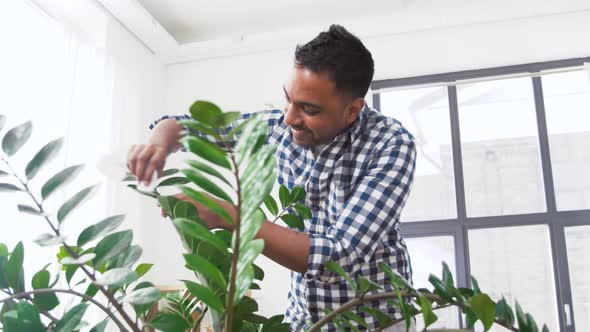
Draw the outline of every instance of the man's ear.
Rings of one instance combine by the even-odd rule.
[[[356,97],[347,107],[346,114],[346,121],[347,125],[350,125],[356,121],[360,112],[363,108],[365,106],[365,102],[364,98],[360,97]]]

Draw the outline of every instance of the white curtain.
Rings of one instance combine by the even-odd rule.
[[[44,182],[61,169],[74,164],[87,164],[81,174],[70,184],[48,199],[44,207],[52,213],[52,219],[55,223],[55,214],[64,201],[83,188],[103,181],[94,165],[99,157],[110,150],[112,103],[110,99],[113,74],[104,53],[103,43],[89,37],[82,31],[52,18],[30,1],[2,0],[0,4],[0,39],[2,46],[0,53],[0,114],[7,116],[7,122],[1,133],[5,134],[10,128],[29,120],[33,121],[33,133],[26,146],[8,160],[23,179],[26,164],[43,145],[59,137],[65,137],[65,143],[59,156],[45,167],[29,184],[39,198],[40,189]],[[41,269],[49,262],[53,263],[49,269],[54,277],[58,266],[55,255],[59,247],[42,248],[33,242],[34,238],[43,233],[51,233],[51,229],[42,218],[23,214],[17,211],[17,204],[34,205],[26,194],[0,193],[0,241],[12,249],[19,241],[23,241],[25,248],[25,268],[27,288],[31,287],[29,281],[33,274]],[[68,243],[75,243],[78,233],[91,223],[97,222],[109,212],[108,186],[103,185],[87,203],[68,217],[63,225],[63,233],[68,235]],[[16,183],[8,177],[1,177],[0,182]],[[2,163],[0,169],[7,169]],[[82,279],[81,275],[74,279]]]

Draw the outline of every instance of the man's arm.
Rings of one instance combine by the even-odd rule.
[[[309,252],[310,240],[309,236],[305,233],[293,230],[273,223],[266,220],[263,224],[256,237],[264,239],[265,244],[263,254],[274,261],[289,269],[304,274],[307,270]]]
[[[191,119],[190,115],[186,114],[184,115],[164,116],[152,123],[149,128],[153,130],[147,144],[137,145],[132,146],[129,151],[127,165],[130,172],[134,174],[140,182],[144,182],[148,186],[155,172],[159,175],[163,169],[167,158],[170,154],[179,150],[183,145],[178,141],[183,137],[182,133],[186,128],[180,125],[177,121]],[[281,122],[282,111],[278,110],[270,110],[257,113],[245,113],[238,119],[228,127],[221,130],[220,134],[224,135],[244,121],[254,116],[260,116],[260,119],[267,122],[269,126],[269,135]],[[203,135],[197,134],[208,140],[221,145],[223,142],[215,142],[215,138],[207,135]]]

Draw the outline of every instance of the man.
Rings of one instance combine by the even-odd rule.
[[[278,182],[290,188],[301,186],[307,190],[306,204],[313,210],[313,217],[303,233],[265,221],[257,236],[265,241],[264,255],[292,270],[289,297],[290,304],[286,312],[292,331],[300,331],[324,315],[323,308],[334,309],[356,296],[343,279],[323,267],[328,259],[337,262],[353,278],[363,276],[391,291],[384,274],[378,268],[378,262],[385,262],[407,279],[411,281],[411,268],[406,246],[399,233],[399,216],[408,196],[413,178],[416,154],[413,138],[399,122],[367,107],[364,100],[374,73],[373,57],[359,39],[340,26],[332,25],[327,32],[322,32],[314,40],[296,48],[292,78],[284,87],[286,103],[284,112],[272,111],[259,113],[271,125],[267,143],[277,145]],[[128,167],[141,181],[148,182],[154,172],[160,172],[168,155],[182,146],[178,143],[181,128],[175,120],[189,116],[165,117],[156,122],[149,144],[132,147],[129,156]],[[211,228],[228,227],[214,214],[193,202]],[[384,302],[379,304],[368,304],[398,318],[402,316],[393,307]],[[372,330],[378,326],[376,319],[360,311]],[[230,213],[235,213],[235,207],[224,203]],[[391,331],[406,330],[398,324]],[[327,330],[337,330],[331,323]]]

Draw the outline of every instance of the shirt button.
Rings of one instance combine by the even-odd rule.
[[[311,207],[312,211],[317,212],[321,209],[320,208],[318,205],[312,205]]]

